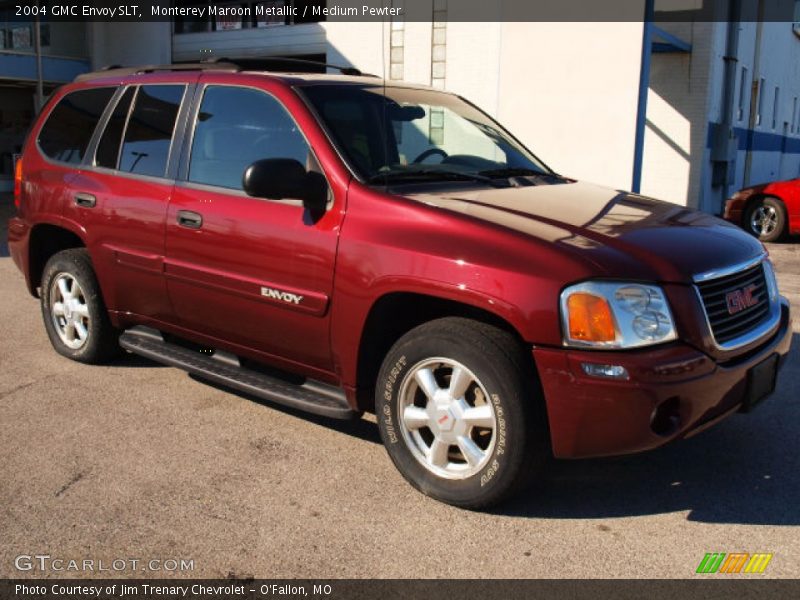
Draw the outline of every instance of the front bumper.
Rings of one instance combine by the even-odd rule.
[[[782,366],[790,349],[792,330],[789,303],[781,298],[781,322],[778,331],[766,342],[745,356],[721,363],[683,342],[646,350],[619,352],[586,351],[558,348],[534,348],[533,353],[545,396],[554,456],[558,458],[577,458],[627,454],[656,448],[676,439],[687,437],[711,425],[740,408],[745,398],[748,370],[776,353]],[[625,366],[631,378],[624,381],[586,376],[581,367],[582,362]],[[671,415],[665,425],[665,414]]]

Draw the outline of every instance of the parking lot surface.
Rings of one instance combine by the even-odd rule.
[[[796,315],[793,351],[779,379],[777,393],[750,415],[736,415],[696,437],[629,458],[555,462],[536,489],[489,514],[471,513],[435,502],[414,491],[392,466],[381,445],[373,417],[347,424],[299,414],[207,385],[181,372],[130,356],[104,368],[71,363],[50,349],[37,302],[26,293],[22,277],[10,260],[5,240],[6,221],[13,208],[0,200],[0,530],[0,577],[106,575],[110,573],[18,571],[17,556],[43,554],[65,559],[102,561],[193,560],[193,571],[127,569],[118,574],[130,576],[377,578],[691,577],[706,552],[768,552],[774,555],[763,577],[800,577],[800,329]],[[771,245],[783,293],[800,309],[800,242]]]

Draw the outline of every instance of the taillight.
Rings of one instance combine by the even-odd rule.
[[[15,166],[14,175],[14,203],[16,208],[20,207],[21,200],[22,184],[22,172],[23,162],[21,156],[16,162]]]

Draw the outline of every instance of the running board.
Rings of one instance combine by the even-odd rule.
[[[182,369],[200,378],[292,408],[336,419],[356,419],[362,414],[350,407],[341,389],[321,382],[307,380],[302,384],[293,384],[272,376],[242,367],[235,355],[217,350],[210,354],[202,354],[197,351],[165,341],[158,330],[144,327],[135,327],[124,332],[120,337],[119,343],[124,349],[157,362]]]

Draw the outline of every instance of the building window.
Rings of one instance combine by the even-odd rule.
[[[792,120],[791,125],[791,130],[793,133],[796,131],[797,123],[796,115],[797,111],[798,98],[795,96],[793,100],[793,105],[791,117]]]
[[[774,92],[774,98],[772,120],[772,130],[776,129],[778,119],[779,101],[779,95],[780,91],[777,85]]]
[[[314,14],[313,8],[321,6],[319,0],[263,0],[256,2],[213,2],[209,4],[200,2],[190,2],[187,6],[196,6],[204,9],[204,17],[175,17],[174,22],[174,33],[179,34],[203,32],[238,30],[252,28],[261,28],[324,21],[326,17],[320,14]]]
[[[746,86],[748,82],[747,80],[748,70],[745,66],[741,68],[740,82],[738,102],[738,121],[742,121],[744,116],[745,100],[745,94]]]
[[[0,14],[0,49],[23,51],[32,51],[34,46],[34,28],[32,18],[16,16],[14,9],[1,9]],[[50,29],[46,15],[40,15],[40,32],[41,46],[46,47],[50,45]]]
[[[759,82],[758,93],[758,102],[756,120],[756,126],[760,125],[762,121],[763,109],[765,90],[766,83],[764,78],[761,78]]]

